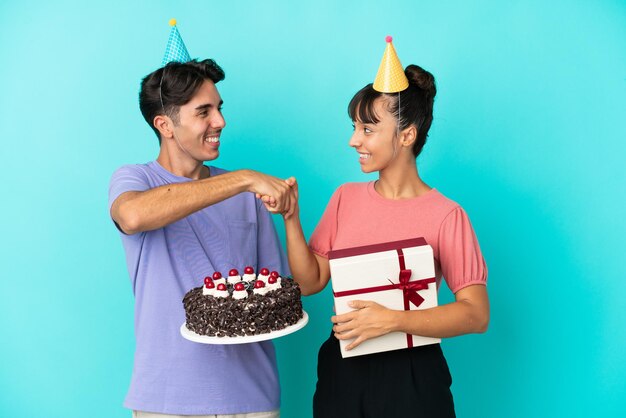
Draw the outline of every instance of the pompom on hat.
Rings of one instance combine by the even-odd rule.
[[[162,63],[162,67],[171,62],[178,62],[185,63],[191,61],[191,58],[177,28],[175,19],[171,19],[169,23],[172,28],[170,33],[165,52]]]
[[[409,87],[409,82],[405,74],[392,42],[392,37],[387,35],[386,39],[387,45],[382,59],[373,85],[373,89],[379,92],[386,93],[396,93],[402,91]]]

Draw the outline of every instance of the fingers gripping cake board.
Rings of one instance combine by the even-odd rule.
[[[305,325],[308,318],[302,308],[300,287],[294,280],[280,276],[278,272],[262,268],[257,276],[252,267],[247,266],[241,276],[237,269],[231,269],[226,279],[220,272],[215,272],[210,276],[205,277],[203,286],[191,289],[182,299],[186,315],[186,321],[181,328],[181,333],[184,337],[193,341],[214,344],[228,344],[260,341],[293,332]]]

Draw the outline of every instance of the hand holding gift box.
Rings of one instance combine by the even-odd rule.
[[[380,313],[378,304],[393,310],[413,310],[430,308],[437,306],[437,289],[432,249],[422,237],[413,239],[339,250],[329,252],[329,258],[336,313],[340,315],[351,312],[356,308],[365,308]],[[441,339],[411,335],[399,332],[392,332],[363,342],[351,350],[345,348],[352,342],[348,340],[340,340],[342,358],[437,343]],[[359,301],[356,306],[350,306],[351,301]],[[340,318],[352,318],[349,314]]]

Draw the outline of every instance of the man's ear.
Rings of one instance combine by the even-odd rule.
[[[158,115],[154,117],[153,122],[154,127],[160,132],[161,137],[165,138],[169,138],[173,137],[173,123],[171,119],[167,116],[163,115]]]
[[[416,141],[417,137],[417,129],[415,125],[411,125],[402,132],[402,138],[401,142],[402,146],[408,147],[412,147],[413,143]]]

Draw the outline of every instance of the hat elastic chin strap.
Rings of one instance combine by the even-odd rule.
[[[191,158],[194,159],[191,155],[182,145],[178,139],[174,131],[172,132],[175,140],[179,148],[186,154]]]
[[[159,96],[162,109],[164,115],[169,117],[166,112],[165,110],[163,101],[162,96],[162,85],[166,68],[165,66],[163,69],[162,75],[159,86]],[[189,152],[184,148],[178,139],[174,131],[173,130],[173,135],[178,146],[181,150],[191,158],[193,159],[193,158]]]
[[[397,136],[399,139],[399,134],[401,119],[401,96],[399,91],[398,94],[398,112],[397,131]]]
[[[400,129],[400,123],[401,122],[400,113],[401,109],[400,104],[401,106],[400,97],[400,92],[398,92],[398,115],[396,127],[396,137],[398,141],[400,140],[399,133]],[[396,157],[397,152],[397,148],[398,148],[395,142],[393,142],[393,152],[392,159]]]
[[[159,86],[159,95],[160,101],[162,108],[163,113],[166,114],[163,101],[162,98],[162,85],[166,69],[164,66],[162,73],[162,75]]]

